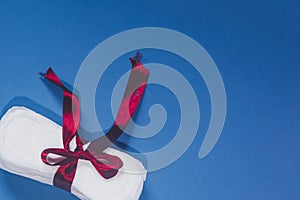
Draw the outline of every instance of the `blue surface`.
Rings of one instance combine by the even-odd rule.
[[[83,60],[96,45],[113,35],[132,28],[151,26],[164,27],[183,32],[202,44],[215,61],[220,71],[226,88],[228,103],[226,123],[220,139],[211,153],[203,160],[198,159],[198,152],[209,123],[210,113],[210,104],[209,95],[201,76],[195,73],[189,64],[178,58],[165,52],[146,50],[142,50],[146,62],[155,62],[167,64],[179,70],[191,82],[201,103],[201,121],[199,131],[193,143],[181,158],[171,165],[159,171],[149,173],[141,199],[146,200],[185,199],[292,199],[299,199],[300,163],[299,153],[300,127],[299,119],[300,101],[299,56],[300,14],[298,1],[189,1],[133,1],[131,2],[116,1],[54,1],[48,2],[0,1],[0,89],[1,93],[0,106],[2,113],[12,104],[26,105],[41,112],[60,124],[61,102],[61,95],[58,89],[41,80],[37,74],[46,70],[50,65],[65,82],[72,84]],[[169,91],[154,85],[147,89],[136,121],[141,124],[148,124],[147,110],[152,103],[160,103],[164,105],[170,117],[164,129],[153,138],[145,139],[122,138],[143,153],[165,145],[174,137],[180,115],[176,99]],[[9,200],[24,199],[77,199],[73,195],[53,187],[41,184],[0,170],[0,198]],[[110,83],[116,82],[118,77],[131,66],[126,57],[133,56],[132,52],[117,60],[108,70],[99,86],[103,93],[97,95],[97,110],[99,115],[106,113],[107,117],[100,123],[107,124],[112,123],[109,101],[111,88]],[[117,67],[121,63],[125,68],[123,72]],[[110,73],[116,73],[116,77],[112,80]]]

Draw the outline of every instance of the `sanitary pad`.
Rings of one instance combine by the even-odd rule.
[[[53,184],[53,178],[59,166],[49,166],[42,162],[41,157],[41,152],[48,148],[63,148],[62,133],[62,127],[45,117],[27,108],[15,106],[8,110],[2,118],[0,122],[0,167],[5,170],[37,181],[51,185]],[[75,177],[71,189],[72,193],[81,199],[122,200],[134,200],[138,199],[141,193],[146,176],[146,171],[141,162],[127,154],[111,148],[107,148],[104,152],[118,157],[122,160],[123,164],[122,168],[118,171],[117,175],[110,179],[106,179],[100,176],[90,161],[79,159]],[[69,144],[72,148],[73,143]]]

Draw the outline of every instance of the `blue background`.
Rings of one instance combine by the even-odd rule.
[[[181,158],[171,165],[159,171],[149,173],[141,198],[142,200],[187,199],[300,199],[300,161],[299,84],[299,50],[300,18],[299,3],[295,1],[174,1],[80,1],[0,1],[0,108],[2,113],[12,105],[25,105],[60,123],[61,107],[61,93],[57,88],[39,78],[37,72],[43,72],[50,66],[67,82],[72,85],[81,63],[92,49],[110,36],[129,29],[148,26],[164,27],[179,31],[193,38],[203,46],[215,61],[221,74],[226,88],[228,107],[226,122],[220,139],[211,153],[203,160],[198,159],[198,152],[209,123],[210,113],[210,101],[208,91],[202,79],[187,62],[172,54],[156,50],[140,50],[144,55],[144,62],[156,62],[169,65],[181,72],[192,84],[201,105],[201,119],[199,131],[193,143]],[[168,120],[163,130],[153,138],[137,139],[126,136],[122,137],[123,141],[143,152],[151,151],[167,144],[176,134],[180,117],[180,110],[175,97],[168,89],[151,84],[147,89],[136,121],[141,125],[149,123],[148,108],[155,103],[163,104],[168,113]],[[72,195],[59,189],[8,173],[0,170],[0,199],[78,199]],[[134,55],[134,51],[121,57],[112,64],[103,77],[98,87],[96,108],[99,116],[108,116],[100,121],[105,127],[113,121],[110,109],[110,95],[113,83],[131,67],[127,58]]]

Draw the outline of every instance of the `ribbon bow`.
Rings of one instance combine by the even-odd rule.
[[[123,164],[120,158],[105,153],[95,154],[92,155],[88,150],[83,151],[83,143],[77,134],[77,129],[79,125],[80,121],[80,104],[78,98],[69,90],[65,87],[50,67],[45,74],[41,74],[46,78],[54,83],[63,89],[64,96],[63,103],[63,142],[64,148],[49,148],[44,150],[41,155],[42,161],[46,164],[53,166],[60,165],[54,177],[54,185],[65,190],[70,191],[71,185],[75,176],[77,165],[79,159],[89,160],[101,176],[107,179],[112,177],[116,175],[118,171],[123,165]],[[77,148],[73,151],[71,151],[69,146],[71,141],[76,136],[76,142]],[[60,161],[57,162],[57,159],[49,158],[49,154],[54,154],[60,156]]]
[[[115,156],[104,153],[102,152],[118,139],[127,125],[130,119],[136,110],[144,92],[149,75],[149,71],[142,65],[140,61],[141,56],[138,52],[135,57],[130,59],[132,64],[132,69],[126,89],[115,121],[112,127],[107,134],[97,139],[89,144],[87,149],[83,151],[83,142],[77,133],[80,122],[80,103],[76,95],[66,88],[50,67],[45,74],[41,72],[41,75],[55,84],[62,88],[64,96],[63,101],[63,122],[62,126],[63,144],[63,148],[49,148],[44,150],[41,154],[41,158],[44,163],[48,165],[55,166],[59,165],[61,167],[58,168],[54,177],[53,183],[55,186],[70,192],[72,183],[74,179],[79,158],[80,159],[89,160],[100,175],[106,179],[112,178],[117,174],[119,169],[124,165],[121,159]],[[70,143],[75,137],[77,146],[74,151],[70,151]],[[59,156],[59,158],[51,158],[50,153]]]

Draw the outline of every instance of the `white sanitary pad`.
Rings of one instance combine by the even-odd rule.
[[[62,135],[62,128],[54,122],[39,114],[27,108],[16,106],[7,111],[0,121],[0,168],[10,172],[16,174],[30,178],[46,184],[52,185],[54,175],[59,166],[50,166],[43,163],[41,159],[41,153],[44,149],[51,148],[63,148]],[[104,151],[106,153],[117,156],[125,163],[116,176],[110,179],[105,179],[101,177],[91,163],[86,160],[79,160],[74,180],[71,189],[72,193],[81,199],[122,200],[134,200],[138,199],[142,191],[144,181],[146,177],[146,171],[143,166],[142,163],[129,155],[115,149],[109,148]]]

